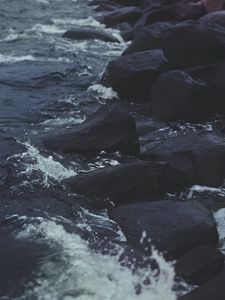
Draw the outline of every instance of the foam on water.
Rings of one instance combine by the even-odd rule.
[[[61,118],[57,117],[59,118],[50,119],[45,121],[41,123],[42,125],[51,126],[56,126],[69,125],[80,124],[84,122],[85,121],[85,117],[75,117]]]
[[[45,62],[43,61],[56,62],[64,62],[68,63],[72,61],[68,58],[63,57],[55,58],[43,58],[37,57],[39,58],[32,56],[34,55],[26,55],[16,56],[12,54],[13,55],[5,55],[0,53],[0,64],[11,64],[20,62],[25,61],[35,62],[36,61],[40,61]]]
[[[29,31],[34,31],[39,33],[54,34],[61,34],[65,32],[65,30],[63,29],[61,29],[54,25],[47,25],[41,24],[37,24],[33,26]]]
[[[34,61],[36,60],[34,56],[30,55],[24,55],[20,56],[8,55],[0,54],[0,63],[2,64],[6,64],[19,62],[24,61]]]
[[[23,169],[20,173],[20,175],[26,174],[28,177],[32,175],[36,172],[41,173],[42,177],[40,177],[40,181],[44,186],[49,187],[51,184],[51,180],[59,182],[67,178],[77,175],[77,173],[72,167],[66,168],[59,162],[55,160],[51,155],[46,157],[42,155],[38,149],[27,142],[21,144],[23,144],[27,149],[27,151],[20,154],[14,156],[17,160],[22,161]]]
[[[86,27],[84,26],[99,28],[105,28],[105,26],[99,22],[94,18],[90,16],[91,17],[77,19],[75,18],[62,18],[64,19],[56,18],[52,18],[51,21],[56,25],[75,25],[81,27]]]
[[[118,95],[112,88],[103,86],[104,85],[99,84],[95,84],[91,86],[90,86],[87,91],[91,93],[93,93],[93,92],[97,94],[98,98],[100,98],[104,100],[109,100],[114,98],[118,99]]]
[[[189,191],[187,197],[188,199],[192,198],[195,193],[202,193],[207,192],[212,193],[216,193],[221,196],[225,196],[225,189],[223,188],[216,188],[205,186],[195,185],[193,186],[189,189]]]
[[[140,269],[135,272],[128,268],[122,267],[118,260],[117,256],[104,255],[91,251],[87,243],[76,234],[66,232],[63,227],[50,220],[51,221],[43,221],[27,225],[22,232],[19,233],[18,238],[23,239],[34,239],[42,237],[42,240],[52,245],[58,245],[62,250],[62,261],[46,261],[40,267],[38,271],[36,280],[37,284],[27,290],[26,299],[30,299],[34,297],[40,300],[90,300],[122,300],[126,299],[133,300],[175,300],[177,295],[172,291],[174,284],[174,270],[171,264],[165,261],[163,257],[156,251],[153,251],[152,258],[157,262],[160,272],[156,277],[155,272],[149,269]],[[150,278],[152,284],[144,284],[146,278]],[[141,291],[141,294],[137,294],[135,288],[138,286]]]
[[[225,255],[225,208],[223,208],[214,213],[214,217],[217,224],[217,228],[219,236],[220,242],[220,249]]]

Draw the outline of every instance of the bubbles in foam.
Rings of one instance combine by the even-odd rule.
[[[217,224],[217,228],[221,245],[221,250],[225,255],[225,208],[223,208],[214,213],[214,217]]]
[[[104,100],[109,100],[114,98],[118,99],[118,95],[112,88],[103,86],[104,85],[98,84],[94,84],[88,88],[88,92],[92,93],[93,92],[97,94],[98,98],[100,98]]]
[[[139,269],[135,272],[126,267],[122,267],[118,260],[117,256],[104,255],[94,252],[89,248],[88,243],[83,240],[76,234],[66,232],[63,227],[50,220],[51,221],[41,221],[36,224],[27,225],[21,233],[19,233],[18,238],[30,238],[35,239],[41,236],[43,241],[52,245],[58,245],[62,250],[62,261],[46,261],[41,265],[37,275],[37,284],[29,287],[26,295],[28,300],[34,297],[40,300],[48,300],[52,299],[57,300],[70,300],[74,299],[83,300],[120,300],[124,299],[135,300],[176,300],[176,295],[172,290],[174,283],[174,270],[171,264],[166,262],[162,256],[161,257],[155,249],[151,257],[158,263],[160,273],[157,275],[150,269]],[[146,278],[150,279],[150,284],[145,283]],[[140,293],[135,292],[138,285]]]
[[[51,183],[51,180],[56,181],[60,181],[67,178],[77,175],[77,173],[71,168],[66,168],[59,162],[55,160],[51,155],[46,157],[42,155],[38,149],[27,142],[21,143],[27,148],[27,152],[13,156],[22,161],[23,169],[20,173],[20,175],[26,174],[28,177],[36,172],[41,173],[42,177],[40,177],[40,181],[44,186],[49,187]]]

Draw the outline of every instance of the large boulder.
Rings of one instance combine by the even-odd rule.
[[[140,161],[132,163],[125,164],[114,167],[109,167],[78,175],[65,181],[65,183],[71,192],[82,194],[90,198],[98,200],[104,204],[106,200],[106,204],[113,201],[116,204],[133,202],[134,201],[153,200],[158,196],[168,192],[173,192],[178,190],[189,184],[189,183],[186,177],[169,164],[160,162],[145,162]]]
[[[224,300],[225,294],[225,284],[224,286],[225,278],[225,269],[223,269],[223,270],[210,280],[208,280],[205,284],[200,287],[196,289],[191,293],[183,296],[184,297],[179,298],[179,300],[210,300],[214,299],[219,300]]]
[[[202,284],[211,278],[219,272],[223,268],[224,262],[224,255],[215,247],[211,245],[202,245],[192,249],[179,258],[177,262],[175,267],[177,275],[182,277],[187,282],[198,285]]]
[[[217,112],[218,113],[224,115],[225,113],[225,62],[222,62],[218,68],[214,75],[214,77],[211,81],[211,91],[212,97],[214,101],[215,108]]]
[[[90,39],[94,39],[101,40],[107,42],[119,42],[119,40],[115,37],[107,32],[94,29],[72,29],[74,30],[69,30],[64,33],[63,36],[63,37],[71,39],[79,40]]]
[[[77,126],[73,129],[67,130],[56,135],[45,138],[43,142],[46,147],[52,150],[70,153],[79,153],[98,152],[102,150],[112,152],[118,151],[124,154],[135,155],[139,154],[139,143],[137,134],[135,121],[131,115],[124,110],[118,105],[107,105],[102,107],[82,124]]]
[[[206,25],[218,25],[224,27],[225,27],[225,10],[220,10],[222,11],[218,11],[207,14],[201,18],[200,17],[200,22],[204,23]]]
[[[156,24],[147,26],[137,32],[133,43],[125,50],[124,55],[132,53],[154,49],[162,49],[166,57],[168,58],[171,68],[186,68],[196,66],[196,65],[207,64],[219,61],[225,58],[225,31],[222,27],[210,25],[205,25],[196,21],[185,21],[177,24],[167,23],[163,24],[157,23]]]
[[[192,6],[180,3],[176,3],[171,5],[165,6],[154,6],[148,10],[146,10],[142,17],[139,19],[136,25],[136,28],[141,28],[150,24],[157,23],[155,22],[175,21],[179,21],[188,19],[192,19],[196,20],[200,18],[200,17],[204,15],[204,10],[202,6],[198,6],[194,5]]]
[[[120,23],[126,22],[132,24],[134,24],[142,14],[142,10],[136,7],[129,6],[131,7],[125,7],[117,9],[112,12],[106,14],[99,20],[101,21],[108,26],[112,27]]]
[[[109,63],[105,72],[103,75],[102,80],[103,84],[111,87],[118,92],[121,97],[130,100],[140,101],[140,100],[148,95],[151,87],[154,82],[159,74],[163,69],[167,61],[162,51],[160,50],[153,50],[151,51],[147,51],[136,53],[130,55],[124,56],[112,61]]]
[[[209,89],[205,83],[199,81],[194,79],[186,73],[182,71],[176,70],[174,71],[169,71],[161,74],[152,87],[150,95],[150,104],[152,115],[160,118],[158,119],[173,121],[179,120],[198,121],[204,120],[208,118],[212,113],[212,112],[209,94]]]
[[[178,257],[194,247],[205,244],[216,245],[218,241],[218,234],[214,220],[211,214],[204,205],[197,201],[163,200],[165,201],[159,201],[124,205],[114,208],[109,211],[109,217],[118,223],[126,237],[129,244],[133,246],[147,254],[151,254],[151,245],[154,245],[158,250],[163,251],[167,257]]]
[[[150,159],[169,162],[189,177],[193,184],[217,187],[221,185],[225,177],[225,137],[213,133],[205,132],[199,133],[196,132],[184,135],[180,135],[157,141],[150,142],[144,146],[144,150],[143,157]]]

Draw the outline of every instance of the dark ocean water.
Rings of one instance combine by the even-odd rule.
[[[86,41],[72,41],[62,38],[62,34],[68,29],[88,26],[103,28],[94,18],[95,14],[86,0],[0,0],[0,137],[0,186],[1,190],[0,231],[1,248],[0,253],[0,299],[81,300],[133,299],[154,300],[175,300],[176,296],[172,290],[174,283],[174,272],[172,266],[163,259],[157,252],[152,253],[159,264],[160,273],[156,280],[150,269],[140,270],[135,273],[119,264],[117,257],[94,252],[83,238],[98,242],[108,236],[113,237],[119,241],[124,241],[124,237],[116,224],[109,220],[106,211],[88,207],[88,200],[68,193],[61,185],[61,181],[82,171],[118,164],[116,156],[101,155],[91,158],[73,155],[60,155],[46,151],[41,142],[43,135],[50,135],[64,128],[70,128],[82,122],[101,105],[111,101],[114,95],[112,91],[96,84],[108,61],[119,55],[124,48],[124,44],[115,44],[92,40]],[[150,285],[143,284],[147,276],[153,279]],[[141,292],[137,295],[135,291],[138,285]],[[110,32],[118,36],[118,31]]]

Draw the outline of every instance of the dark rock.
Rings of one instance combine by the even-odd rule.
[[[67,131],[58,135],[44,139],[44,144],[47,148],[58,151],[76,153],[98,152],[102,150],[110,152],[119,151],[124,154],[135,155],[139,154],[139,144],[138,137],[136,133],[136,125],[133,117],[118,105],[111,105],[102,107],[81,125],[77,126],[69,132]]]
[[[219,61],[221,62],[212,63],[214,64],[201,65],[186,69],[185,72],[187,73],[194,78],[198,79],[199,80],[207,82],[208,84],[211,83],[215,76],[219,68],[224,62],[225,61]]]
[[[194,185],[195,184],[217,187],[221,185],[224,179],[225,175],[225,138],[216,134],[207,132],[197,133],[186,134],[188,135],[180,135],[163,140],[149,143],[145,146],[145,152],[142,157],[155,160],[163,161],[167,161],[172,164],[182,172],[188,176]]]
[[[223,267],[224,261],[224,257],[221,252],[214,247],[210,245],[203,245],[192,249],[186,253],[177,261],[176,266],[176,274],[181,277],[185,279],[185,281],[193,284],[200,285],[202,284],[218,273]]]
[[[222,115],[224,115],[225,113],[225,62],[223,62],[218,68],[217,72],[215,72],[215,75],[211,82],[211,92],[213,99],[215,107],[216,112],[217,112]]]
[[[225,278],[225,269],[222,270],[222,271],[210,280],[209,280],[203,285],[195,290],[191,293],[183,296],[184,297],[179,298],[179,300],[210,300],[214,299],[219,300],[224,300],[225,294],[225,284],[224,286]]]
[[[131,7],[124,7],[113,11],[113,12],[106,14],[102,17],[102,22],[106,24],[108,26],[114,26],[120,23],[127,22],[127,23],[134,24],[142,14],[142,12],[139,8],[130,6]]]
[[[219,11],[218,11],[210,13],[204,16],[200,19],[200,23],[201,22],[205,25],[218,25],[224,27],[225,27],[225,11],[223,10]]]
[[[118,223],[126,237],[129,244],[146,253],[151,254],[151,244],[153,244],[158,250],[163,251],[168,258],[180,256],[192,248],[198,246],[207,244],[216,245],[218,241],[218,235],[213,217],[206,207],[199,202],[189,201],[163,200],[165,201],[162,201],[139,203],[124,205],[114,208],[109,211],[109,215],[114,221]],[[152,241],[150,245],[149,239]]]
[[[150,97],[150,105],[152,114],[160,119],[170,121],[183,120],[194,121],[198,121],[205,120],[212,115],[212,104],[210,103],[209,90],[205,83],[195,80],[184,72],[182,71],[177,70],[166,72],[160,75],[152,87]]]
[[[185,176],[170,165],[166,163],[156,162],[143,162],[139,161],[134,163],[120,165],[115,167],[110,167],[93,171],[83,174],[81,174],[65,181],[66,184],[73,193],[83,194],[88,197],[103,200],[107,202],[112,201],[117,204],[122,203],[128,203],[133,201],[148,200],[152,197],[156,197],[163,194],[163,193],[176,191],[189,184]]]
[[[71,39],[79,40],[88,39],[96,39],[101,40],[107,42],[119,42],[119,40],[117,38],[110,34],[106,32],[94,29],[72,29],[74,30],[69,30],[64,33],[63,36],[63,37]]]
[[[163,68],[167,61],[162,51],[160,50],[155,50],[151,51],[147,51],[136,53],[122,57],[112,61],[109,63],[105,72],[103,75],[102,80],[103,84],[113,87],[113,89],[117,91],[121,97],[130,100],[140,101],[144,97],[149,94],[150,89],[152,85]]]
[[[195,21],[186,21],[181,23],[173,24],[169,23],[161,24],[158,23],[145,27],[137,32],[133,42],[123,54],[126,55],[131,53],[155,49],[162,49],[169,62],[169,66],[174,69],[177,68],[185,68],[217,62],[225,58],[225,31],[222,27],[210,25],[204,25],[203,23],[199,23]]]

